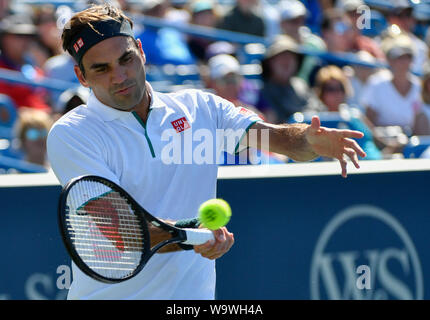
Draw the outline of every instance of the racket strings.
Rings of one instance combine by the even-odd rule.
[[[139,266],[144,246],[144,234],[140,220],[135,214],[133,209],[126,199],[106,185],[95,181],[84,181],[75,184],[69,194],[67,203],[68,207],[65,219],[72,244],[80,257],[88,267],[98,274],[111,279],[122,279],[131,274]]]

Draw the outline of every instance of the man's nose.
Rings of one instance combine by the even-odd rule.
[[[112,78],[111,80],[112,84],[120,84],[124,82],[127,78],[127,71],[125,67],[123,66],[119,66],[115,68],[112,73]]]

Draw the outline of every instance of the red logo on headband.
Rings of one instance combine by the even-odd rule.
[[[76,53],[78,52],[80,48],[84,45],[84,43],[82,39],[83,38],[79,38],[76,42],[73,47],[74,47]]]

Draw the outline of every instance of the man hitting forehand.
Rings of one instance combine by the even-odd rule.
[[[190,153],[198,154],[201,139],[213,140],[213,149],[234,153],[249,146],[267,149],[274,152],[285,154],[297,161],[307,161],[319,156],[338,158],[345,178],[348,157],[358,168],[358,156],[364,157],[365,153],[352,138],[362,138],[362,132],[321,128],[318,117],[313,118],[311,125],[278,125],[266,123],[252,112],[244,112],[230,102],[210,93],[198,90],[184,90],[168,94],[156,92],[146,80],[144,44],[134,38],[132,30],[133,22],[118,9],[108,5],[98,5],[76,13],[65,27],[62,36],[63,48],[71,54],[76,63],[75,72],[81,84],[92,89],[87,104],[75,108],[57,121],[48,135],[48,155],[52,168],[62,185],[75,177],[88,174],[102,176],[120,185],[140,204],[159,218],[174,221],[195,217],[200,204],[216,195],[217,162],[192,158],[191,163],[180,162]],[[157,254],[152,258],[141,272],[132,279],[116,284],[101,283],[88,277],[73,264],[73,280],[67,299],[214,299],[215,289],[215,260],[227,252],[234,243],[234,236],[224,227],[215,231],[215,240],[188,250]],[[182,148],[179,161],[166,161],[166,151],[171,145],[176,140]],[[249,129],[260,135],[263,131],[268,133],[269,145],[248,142]],[[198,139],[191,139],[191,144],[180,144],[188,134],[196,135],[197,131],[205,136]],[[222,142],[236,139],[236,144]],[[237,131],[243,133],[237,140]],[[224,135],[219,139],[220,131]]]

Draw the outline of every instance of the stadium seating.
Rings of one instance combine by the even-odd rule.
[[[409,142],[405,147],[403,150],[403,154],[405,158],[420,158],[420,157],[427,148],[430,147],[430,136],[412,136],[409,140]]]
[[[44,173],[48,171],[42,166],[30,163],[26,161],[19,159],[2,155],[0,155],[0,174],[17,173]]]
[[[13,127],[15,123],[17,118],[17,114],[16,107],[13,101],[6,95],[0,93],[0,139],[13,139]]]

